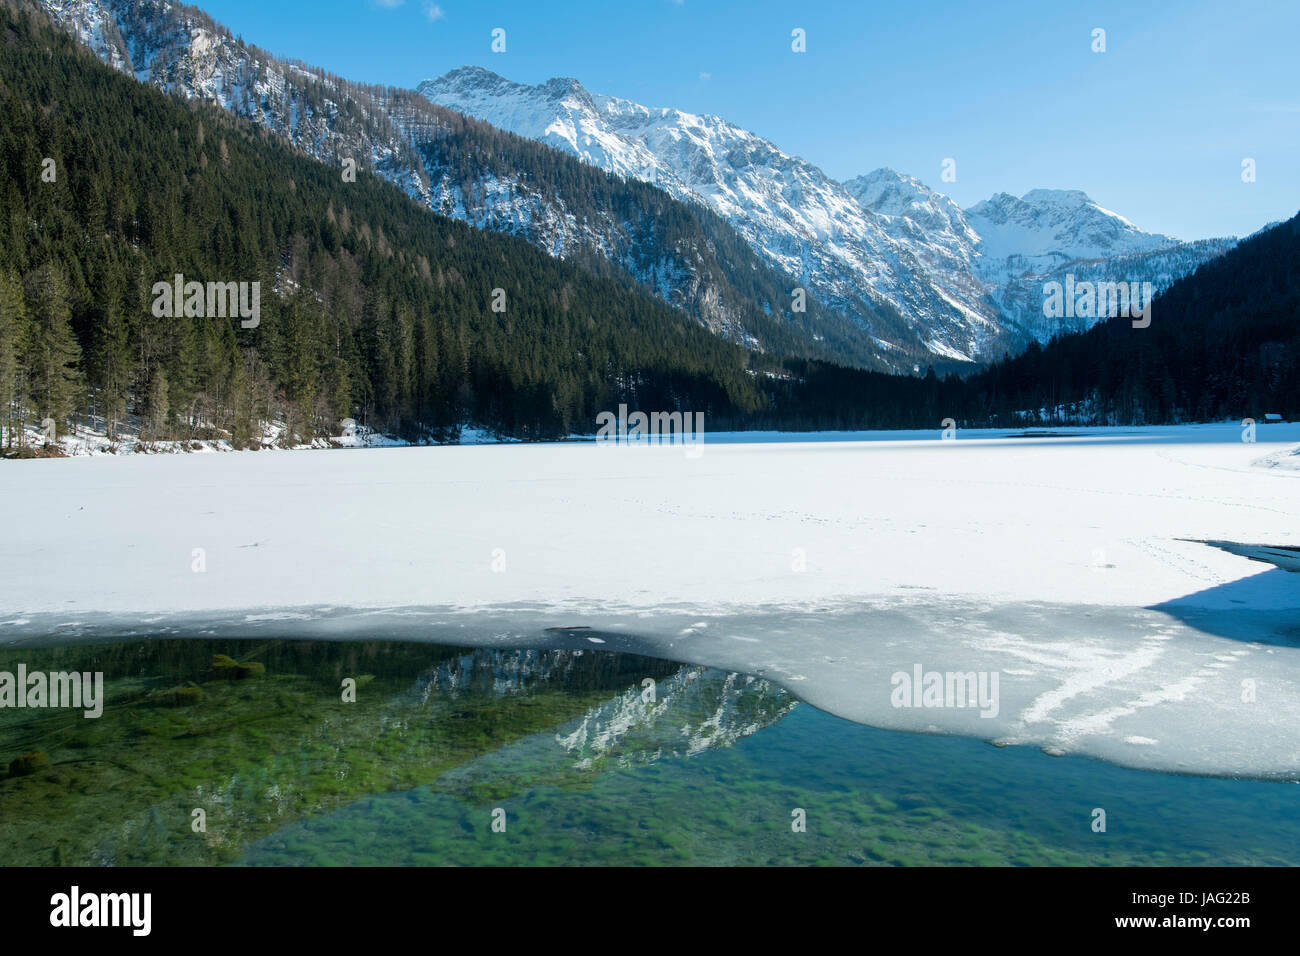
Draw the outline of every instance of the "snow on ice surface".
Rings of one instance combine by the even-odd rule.
[[[878,727],[968,735],[1167,771],[1300,778],[1300,576],[1201,543],[1207,540],[1300,545],[1300,472],[1260,464],[1300,443],[1297,425],[1260,426],[1258,445],[1243,444],[1238,425],[1058,432],[1063,437],[1038,439],[991,431],[945,443],[934,433],[843,436],[860,440],[707,439],[698,458],[678,448],[614,447],[587,443],[35,460],[0,464],[0,493],[30,515],[0,541],[0,646],[143,635],[394,638],[468,644],[592,647],[654,655],[766,676],[822,709]],[[895,707],[893,676],[922,671],[997,673],[997,707]],[[200,548],[207,571],[191,570]]]

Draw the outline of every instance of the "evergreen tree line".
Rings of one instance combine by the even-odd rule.
[[[923,377],[886,375],[801,359],[766,364],[763,408],[752,417],[757,426],[803,428],[938,428],[946,417],[965,427],[1011,427],[1065,425],[1146,425],[1264,418],[1269,413],[1300,421],[1300,219],[1299,215],[1252,237],[1175,283],[1151,303],[1150,326],[1135,328],[1131,316],[1116,316],[1085,331],[1059,335],[1043,346],[1032,342],[1024,352],[962,376],[950,373],[940,378],[931,367]]]
[[[1139,425],[1254,418],[1275,412],[1290,420],[1300,419],[1300,220],[1298,216],[1249,238],[1177,282],[1152,302],[1149,327],[1135,328],[1129,316],[1107,319],[1085,332],[1059,336],[1044,346],[1033,344],[1023,353],[995,364],[964,382],[961,414],[969,420],[1000,425],[1069,423]]]

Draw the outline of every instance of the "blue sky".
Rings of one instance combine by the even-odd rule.
[[[1298,0],[1069,2],[816,2],[628,0],[565,3],[400,0],[202,0],[197,4],[249,42],[354,79],[409,87],[460,65],[479,64],[517,81],[535,83],[553,76],[573,76],[590,89],[642,102],[723,116],[844,179],[885,165],[912,174],[966,206],[1002,190],[1018,195],[1034,187],[1078,188],[1143,228],[1187,239],[1247,233],[1300,210],[1300,75],[1295,48],[1300,32]],[[807,53],[791,52],[791,29],[806,30]],[[506,29],[507,52],[490,52],[494,27]],[[945,158],[955,159],[956,182],[940,181]],[[1255,159],[1256,182],[1242,182],[1242,161]],[[1105,29],[1106,52],[1092,52],[1095,28]]]

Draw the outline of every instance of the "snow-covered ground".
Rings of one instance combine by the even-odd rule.
[[[228,436],[208,439],[160,440],[142,439],[139,418],[132,416],[117,428],[111,440],[103,418],[97,418],[91,423],[79,422],[74,430],[56,431],[53,440],[48,440],[42,431],[27,423],[22,430],[22,444],[30,449],[51,448],[68,457],[143,454],[168,454],[230,452],[237,450]],[[285,440],[285,425],[281,422],[262,422],[257,450],[285,449],[290,450],[320,449],[334,447],[382,447],[401,446],[408,443],[361,426],[334,437],[320,437],[307,442]],[[8,429],[0,426],[0,446],[9,447]]]
[[[238,451],[229,438],[169,440],[141,439],[138,419],[134,417],[119,427],[111,440],[101,418],[90,424],[79,424],[75,430],[56,433],[54,440],[48,441],[40,430],[29,424],[23,428],[22,444],[29,449],[51,448],[68,457],[115,455],[205,453]],[[286,440],[284,422],[262,422],[256,450],[301,450],[335,448],[406,447],[410,442],[359,424],[335,436],[314,438],[309,442]],[[475,426],[461,426],[451,443],[464,444],[511,444],[519,441]],[[8,430],[0,425],[0,447],[9,448]]]
[[[619,447],[582,443],[374,449],[364,451],[50,459],[0,463],[0,494],[11,517],[0,545],[0,646],[124,635],[164,634],[281,637],[371,637],[628,650],[767,676],[824,709],[877,726],[970,735],[1164,770],[1300,778],[1300,576],[1205,544],[1201,540],[1300,546],[1300,470],[1269,466],[1294,458],[1300,425],[1259,426],[1257,444],[1242,443],[1239,425],[1059,432],[1068,437],[1025,438],[990,432],[943,442],[936,431],[906,441],[889,432],[855,441],[707,440],[698,458],[678,448]],[[916,670],[998,676],[995,706],[899,706],[898,676]]]

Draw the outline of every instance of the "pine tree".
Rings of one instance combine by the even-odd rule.
[[[23,419],[23,404],[22,395],[18,387],[21,381],[19,361],[25,351],[27,335],[27,321],[21,283],[13,272],[2,272],[0,276],[0,411],[0,422],[5,430],[6,445],[12,449],[16,434],[21,435]]]
[[[130,328],[123,314],[121,300],[114,290],[108,290],[103,296],[93,330],[93,348],[91,352],[91,364],[109,440],[115,438],[118,425],[126,413],[131,380],[132,358],[130,344]]]
[[[166,437],[166,430],[169,419],[169,387],[166,374],[160,367],[154,373],[150,381],[143,416],[142,436],[154,440]]]
[[[80,376],[77,367],[81,357],[81,350],[71,328],[66,278],[63,270],[57,263],[49,262],[31,272],[27,278],[26,303],[29,320],[24,362],[27,370],[29,395],[37,417],[63,421],[74,410]]]

